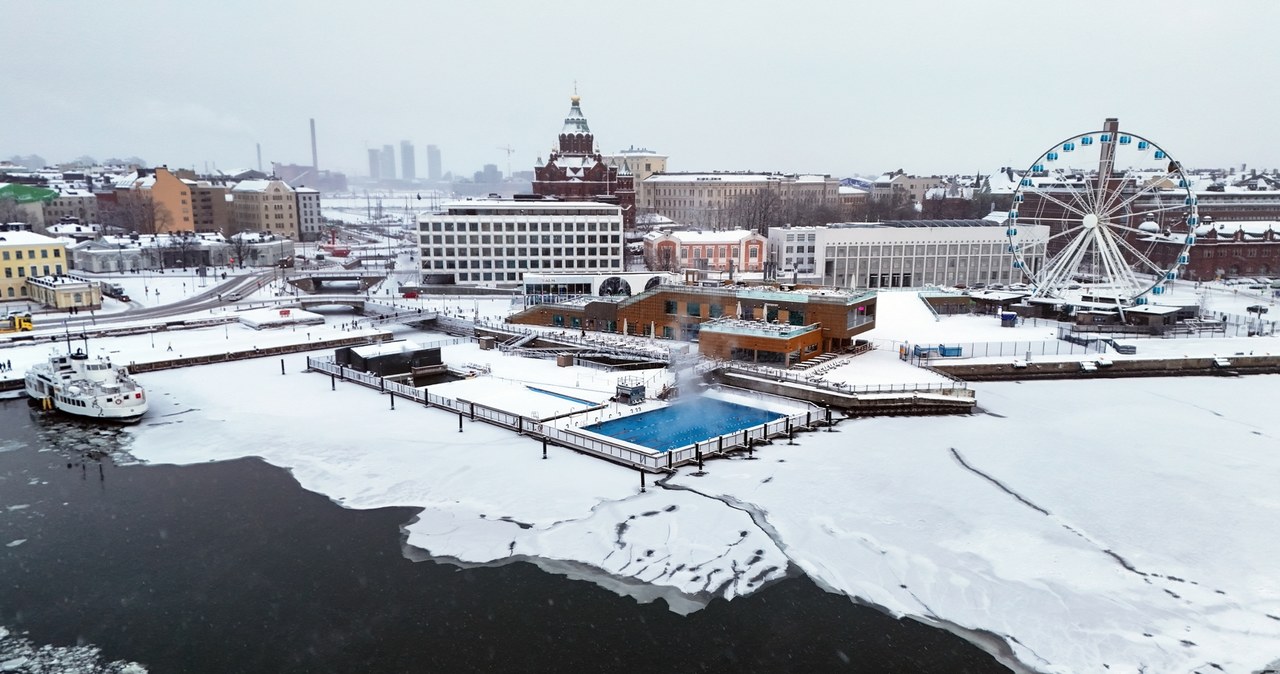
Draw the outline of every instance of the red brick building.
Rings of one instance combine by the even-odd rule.
[[[604,162],[601,153],[595,148],[594,137],[580,108],[580,97],[574,94],[571,98],[571,107],[559,137],[557,150],[552,152],[544,166],[535,166],[535,178],[531,186],[535,194],[571,201],[595,201],[619,205],[622,209],[625,229],[633,228],[635,221],[635,193],[633,176],[624,166],[621,170]]]

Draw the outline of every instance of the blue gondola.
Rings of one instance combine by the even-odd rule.
[[[1138,149],[1141,150],[1145,150],[1149,148],[1149,143],[1146,141],[1139,141],[1138,145]]]
[[[1183,204],[1189,206],[1198,204],[1198,199],[1195,197],[1186,197]]]
[[[1139,305],[1143,305],[1147,304],[1147,298],[1143,297],[1139,297],[1135,299],[1135,303]]]
[[[1165,273],[1165,279],[1171,281],[1176,279],[1176,271],[1170,271]]]
[[[1179,255],[1178,260],[1178,265],[1184,265],[1189,264],[1189,255],[1185,253]]]
[[[1009,245],[1007,248],[1007,252],[1012,253],[1018,252],[1017,251],[1017,247],[1014,245]]]
[[[1059,156],[1057,152],[1050,152],[1046,154],[1045,159],[1048,161],[1053,161],[1057,160]]]
[[[1020,185],[1024,187],[1030,187],[1033,183],[1031,179],[1027,178],[1023,178],[1020,182]]]
[[[1185,179],[1180,179],[1178,185],[1179,188],[1187,188],[1189,185],[1188,181]]]
[[[1194,226],[1198,224],[1198,217],[1193,215],[1187,218],[1188,225]]]
[[[1016,210],[1010,210],[1008,213],[1008,217],[1011,219],[1017,219],[1018,217],[1018,211]]]
[[[1092,145],[1093,141],[1092,137],[1086,136],[1080,139],[1080,144],[1083,146],[1087,146]]]
[[[1157,295],[1164,294],[1164,288],[1158,285],[1152,288],[1152,293]]]
[[[1045,168],[1043,164],[1037,164],[1032,166],[1032,172],[1044,172]]]
[[[1023,266],[1022,262],[1019,260],[1014,260],[1012,264],[1013,268],[1017,269],[1021,269]]]
[[[1009,229],[1008,227],[1006,234],[1011,237],[1017,235],[1017,229],[1012,227],[1010,227]]]
[[[1018,193],[1014,195],[1013,201],[1016,203],[1022,203],[1024,200],[1024,194]]]
[[[1131,137],[1127,135],[1120,135],[1118,140],[1121,145],[1127,145],[1131,143]]]
[[[1068,152],[1075,150],[1075,144],[1071,142],[1063,143],[1062,150]]]
[[[1161,150],[1156,150],[1154,154],[1155,159],[1164,159],[1168,157],[1165,152]]]
[[[1189,245],[1193,245],[1196,240],[1195,234],[1188,234],[1185,239],[1185,243]]]
[[[1110,134],[1100,134],[1099,140],[1104,143],[1109,142],[1110,142],[1111,139]]]

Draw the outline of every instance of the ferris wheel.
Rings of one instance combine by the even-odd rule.
[[[1119,131],[1117,119],[1107,119],[1103,130],[1076,135],[1056,144],[1041,154],[1020,177],[1007,218],[1007,233],[1015,274],[1023,274],[1032,289],[1032,297],[1118,305],[1145,304],[1150,296],[1164,294],[1188,260],[1199,222],[1197,200],[1181,164],[1155,143],[1135,134]]]

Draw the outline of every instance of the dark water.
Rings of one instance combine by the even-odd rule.
[[[788,579],[747,598],[717,602],[687,617],[670,613],[662,603],[642,605],[586,583],[545,573],[528,563],[464,570],[445,564],[409,561],[402,555],[400,526],[414,515],[413,509],[347,510],[300,488],[287,472],[254,459],[182,467],[126,465],[80,453],[87,447],[110,453],[116,438],[93,427],[45,418],[20,401],[0,401],[0,544],[27,538],[22,545],[0,548],[0,623],[37,644],[100,646],[104,660],[137,660],[153,672],[536,672],[581,671],[642,672],[707,671],[1007,672],[988,655],[947,632],[892,618],[821,590],[805,578]]]

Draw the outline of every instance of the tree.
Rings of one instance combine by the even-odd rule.
[[[763,189],[737,197],[729,208],[729,220],[735,227],[755,231],[766,236],[770,227],[783,224],[783,204],[779,194],[770,190]]]
[[[119,228],[125,232],[141,234],[155,234],[169,229],[172,224],[172,217],[167,208],[153,200],[150,195],[140,192],[133,191],[119,194],[116,202],[105,207],[101,215],[105,224]]]
[[[180,266],[185,269],[189,266],[197,266],[196,256],[192,254],[199,247],[199,240],[193,232],[186,231],[180,232],[170,232],[168,245],[174,252],[174,266]]]
[[[35,224],[36,220],[33,214],[19,205],[16,200],[9,198],[0,198],[0,224],[19,222],[29,224]]]
[[[247,232],[241,231],[231,237],[229,243],[231,247],[233,265],[238,264],[240,268],[244,269],[246,262],[246,258],[252,253],[258,252],[253,248],[252,243],[247,236]]]

